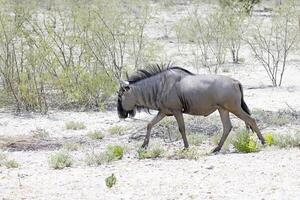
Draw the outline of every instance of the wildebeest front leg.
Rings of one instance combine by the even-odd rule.
[[[184,148],[188,148],[189,146],[186,135],[185,131],[185,127],[183,115],[181,112],[176,112],[174,113],[174,117],[175,117],[178,124],[179,130],[182,136],[182,137],[184,144]]]
[[[220,151],[224,143],[232,128],[231,122],[229,116],[229,111],[225,110],[221,108],[218,109],[220,115],[223,126],[223,133],[221,138],[219,142],[217,147],[213,150],[213,152],[217,152]]]
[[[153,118],[151,122],[148,123],[147,128],[147,132],[143,143],[142,148],[147,148],[147,147],[149,143],[151,132],[152,127],[164,118],[166,115],[160,112],[158,112],[158,114]]]

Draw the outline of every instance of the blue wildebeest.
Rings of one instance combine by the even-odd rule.
[[[142,147],[146,148],[149,143],[151,128],[166,116],[174,116],[178,124],[179,130],[182,136],[184,147],[188,148],[188,143],[185,131],[185,127],[183,113],[193,115],[207,116],[217,110],[219,112],[223,126],[223,133],[218,145],[212,152],[216,152],[220,150],[232,128],[231,122],[228,113],[232,113],[245,122],[247,127],[249,127],[255,132],[262,143],[264,144],[264,139],[254,119],[250,116],[250,112],[244,100],[242,86],[240,82],[229,77],[218,75],[200,75],[194,74],[183,68],[166,65],[153,65],[144,70],[140,70],[135,74],[129,77],[127,81],[122,81],[118,94],[117,110],[120,118],[126,118],[129,116],[134,116],[136,109],[142,108],[158,110],[158,113],[147,126],[147,132]]]

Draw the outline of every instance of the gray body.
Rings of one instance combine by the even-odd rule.
[[[159,111],[155,118],[147,125],[147,133],[142,147],[146,148],[149,142],[151,129],[153,126],[166,116],[175,116],[183,139],[185,149],[189,147],[185,132],[183,113],[193,115],[208,116],[218,109],[223,125],[223,134],[218,146],[213,150],[215,152],[220,150],[228,135],[232,128],[229,116],[229,111],[244,121],[246,125],[256,132],[262,143],[264,143],[264,139],[259,130],[254,119],[250,116],[250,112],[246,104],[243,99],[243,93],[242,86],[240,82],[229,77],[217,75],[195,75],[184,69],[176,67],[171,67],[166,69],[162,69],[158,67],[157,71],[152,70],[152,73],[140,74],[129,79],[129,83],[121,86],[119,94],[119,102],[118,106],[119,116],[125,118],[120,115],[120,107],[125,112],[129,112],[139,107],[151,109]]]

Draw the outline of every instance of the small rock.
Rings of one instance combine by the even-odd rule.
[[[205,168],[209,170],[215,169],[214,168],[214,166],[212,165],[208,167]]]

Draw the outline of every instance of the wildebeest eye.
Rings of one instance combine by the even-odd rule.
[[[126,91],[130,90],[130,87],[129,86],[125,86],[124,89]]]

